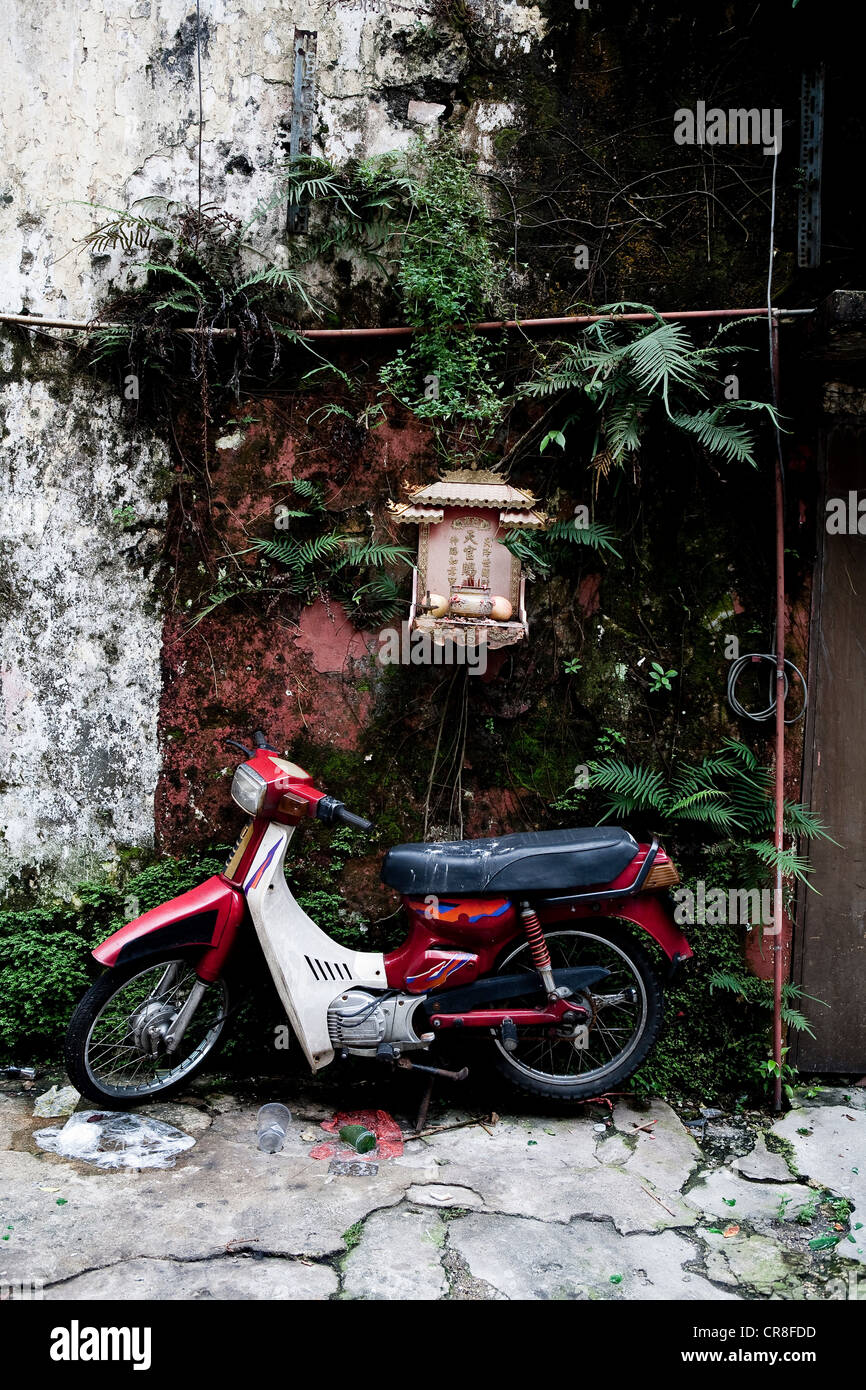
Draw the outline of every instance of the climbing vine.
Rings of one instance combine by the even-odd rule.
[[[511,403],[502,378],[502,352],[468,327],[476,319],[501,312],[505,277],[504,260],[497,248],[489,209],[471,159],[447,136],[433,146],[417,139],[407,151],[364,161],[350,161],[342,171],[322,159],[296,161],[285,174],[290,203],[314,203],[319,221],[304,255],[327,256],[337,248],[353,247],[374,264],[398,300],[401,320],[417,329],[408,347],[401,348],[379,372],[380,385],[421,419],[431,422],[442,452],[469,461],[486,448]]]

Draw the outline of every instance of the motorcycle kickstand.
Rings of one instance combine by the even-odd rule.
[[[416,1070],[429,1075],[421,1101],[414,1130],[415,1134],[419,1134],[424,1127],[426,1121],[435,1081],[438,1076],[455,1081],[463,1081],[468,1077],[469,1071],[466,1066],[455,1072],[414,1063],[409,1058],[399,1058],[396,1064],[400,1068],[406,1070]]]

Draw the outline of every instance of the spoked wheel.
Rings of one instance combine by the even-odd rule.
[[[212,1055],[222,1037],[229,1008],[229,993],[224,979],[206,988],[175,1051],[167,1053],[164,1038],[198,981],[193,965],[184,958],[151,960],[113,969],[102,976],[79,1002],[68,1027],[65,1050],[67,1071],[74,1086],[85,1096],[112,1109],[121,1109],[157,1095],[162,1097],[181,1089]]]
[[[581,930],[559,927],[544,933],[554,969],[578,966],[602,966],[611,974],[591,992],[573,997],[575,1003],[584,1003],[592,1010],[589,1022],[576,1027],[566,1015],[560,1027],[518,1028],[515,1051],[507,1051],[500,1038],[494,1034],[495,1064],[513,1086],[533,1094],[565,1100],[580,1100],[601,1094],[622,1082],[638,1068],[657,1038],[661,1023],[663,1002],[662,984],[649,957],[627,932],[609,921],[598,921]],[[497,973],[514,973],[525,969],[528,978],[536,980],[528,942],[510,951],[499,963]]]

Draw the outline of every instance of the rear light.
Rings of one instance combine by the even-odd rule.
[[[246,764],[241,764],[236,768],[231,789],[231,795],[236,804],[249,815],[255,817],[260,813],[263,806],[267,789],[267,783],[264,777]]]
[[[671,887],[680,882],[680,876],[673,862],[668,859],[660,863],[655,861],[643,885],[646,889],[659,889]]]

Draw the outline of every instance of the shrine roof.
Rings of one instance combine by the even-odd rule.
[[[395,515],[407,519],[420,519],[421,510],[432,509],[439,510],[445,506],[462,506],[478,508],[503,509],[509,512],[531,510],[536,505],[536,499],[531,493],[513,486],[491,470],[452,470],[432,484],[412,489],[405,502],[392,502],[390,506]]]

